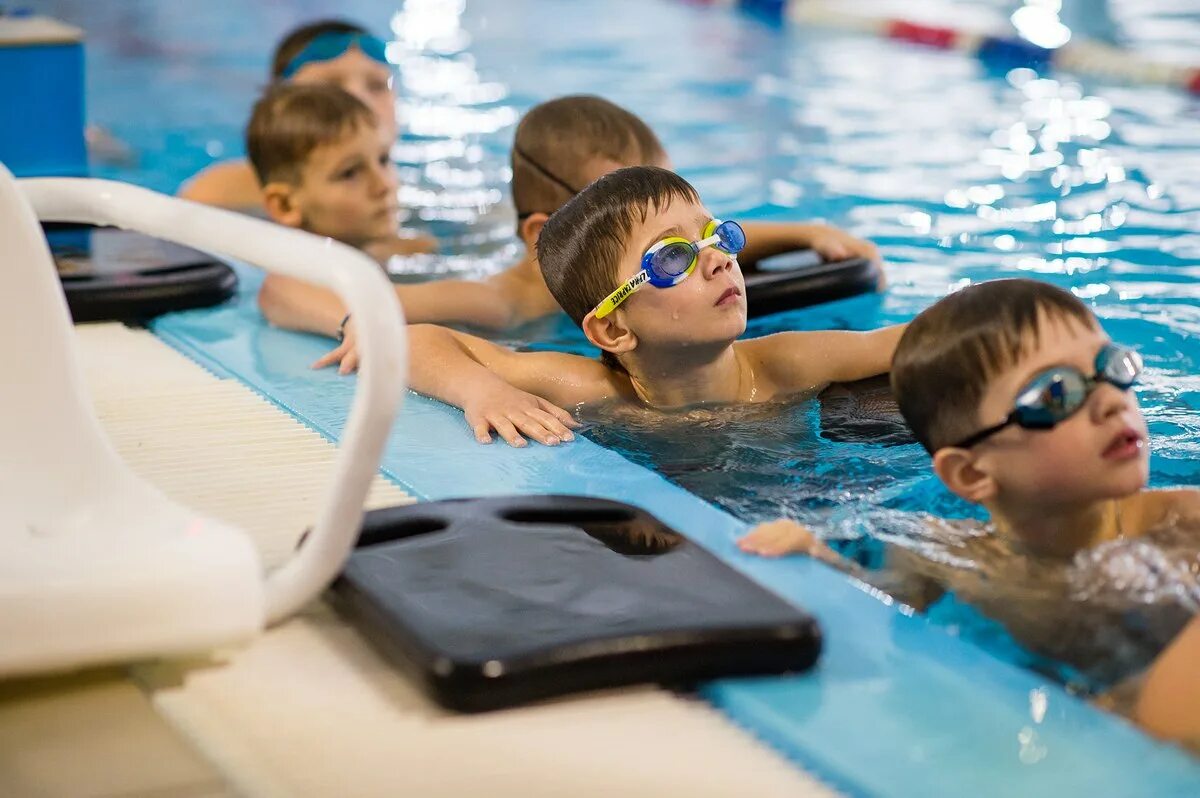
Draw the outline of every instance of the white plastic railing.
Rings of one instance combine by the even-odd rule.
[[[78,178],[37,178],[17,181],[43,222],[78,222],[120,227],[247,262],[271,271],[324,286],[339,295],[354,318],[361,356],[357,388],[334,465],[334,474],[311,532],[294,557],[266,577],[266,623],[283,620],[322,591],[339,572],[356,539],[367,493],[379,466],[383,448],[404,393],[407,371],[407,340],[401,307],[384,273],[366,255],[346,245],[228,211],[208,207],[119,182]]]

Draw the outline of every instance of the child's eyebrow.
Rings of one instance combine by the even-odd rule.
[[[687,237],[680,226],[676,225],[668,228],[660,232],[649,240],[642,248],[643,253],[656,243],[668,237],[680,237],[685,238]]]

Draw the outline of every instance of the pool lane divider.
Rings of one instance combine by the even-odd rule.
[[[1025,67],[1040,71],[1052,67],[1087,76],[1133,83],[1167,86],[1200,96],[1200,65],[1180,65],[1146,59],[1122,49],[1092,41],[1074,39],[1057,48],[1042,47],[1015,35],[1005,35],[920,23],[905,19],[870,16],[844,11],[846,5],[820,0],[737,0],[736,5],[747,13],[779,23],[787,21],[797,24],[865,34],[942,50],[954,50],[978,57],[983,63],[1006,69]],[[702,5],[729,5],[721,2],[698,2]]]
[[[965,794],[974,796],[1147,795],[1196,797],[1200,763],[1178,750],[1154,742],[1124,722],[1088,706],[1046,679],[995,658],[864,589],[833,569],[805,558],[763,559],[740,553],[734,542],[746,530],[744,523],[652,472],[583,438],[564,446],[514,449],[500,443],[482,447],[473,440],[458,409],[410,394],[390,437],[383,457],[383,474],[423,500],[495,495],[560,493],[616,499],[644,507],[759,583],[812,612],[822,624],[826,641],[821,661],[811,673],[784,677],[722,680],[703,686],[700,694],[740,726],[805,768],[852,795],[889,796]],[[332,345],[326,339],[274,329],[262,320],[254,300],[262,273],[239,264],[240,294],[224,306],[163,315],[150,328],[164,341],[221,376],[237,379],[334,442],[342,433],[355,379],[308,367]]]

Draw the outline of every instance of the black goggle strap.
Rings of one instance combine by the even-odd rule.
[[[572,197],[579,193],[579,190],[575,188],[542,165],[521,148],[514,143],[513,148],[513,153],[519,156],[543,177],[560,187],[569,193]]]
[[[955,448],[970,448],[1006,428],[1012,424],[1017,422],[1017,412],[1013,411],[1005,420],[1000,423],[984,429],[967,438],[950,445]]]

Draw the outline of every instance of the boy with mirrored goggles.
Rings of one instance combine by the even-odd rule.
[[[1143,371],[1143,358],[1132,348],[1111,342],[1088,307],[1070,293],[1038,280],[1012,279],[974,284],[943,299],[915,317],[898,346],[892,365],[891,384],[901,411],[917,439],[932,456],[934,471],[954,495],[987,508],[994,532],[1006,536],[1028,553],[1062,558],[1118,538],[1138,536],[1178,522],[1200,521],[1200,491],[1193,488],[1146,491],[1149,468],[1148,431],[1133,390]],[[816,540],[806,529],[790,522],[774,522],[743,538],[743,548],[765,555],[812,550]]]

